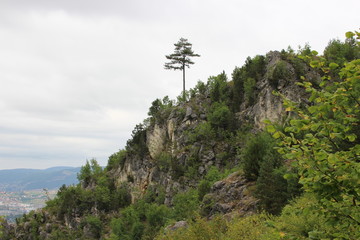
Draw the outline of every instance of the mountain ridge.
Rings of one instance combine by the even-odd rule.
[[[81,168],[79,167],[56,166],[45,169],[38,169],[24,168],[10,169],[0,170],[0,190],[5,191],[23,191],[28,190],[41,189],[45,188],[50,190],[51,189],[56,189],[62,186],[63,184],[68,185],[75,184],[78,182],[77,175]]]

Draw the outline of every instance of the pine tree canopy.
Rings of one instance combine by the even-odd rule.
[[[174,44],[175,48],[174,54],[166,55],[166,58],[171,61],[166,63],[165,63],[164,67],[166,68],[164,69],[182,70],[186,67],[185,66],[189,68],[191,64],[195,64],[193,63],[195,62],[191,61],[190,57],[200,57],[200,55],[199,54],[195,54],[192,49],[192,44],[188,42],[188,40],[184,38],[180,38],[178,42]]]

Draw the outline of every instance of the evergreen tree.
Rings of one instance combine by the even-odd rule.
[[[195,64],[193,63],[195,62],[191,61],[190,57],[200,57],[200,55],[194,53],[192,49],[192,44],[188,42],[188,40],[184,38],[180,38],[178,42],[174,44],[175,46],[175,52],[169,55],[166,55],[166,58],[171,61],[166,63],[165,63],[164,67],[166,68],[164,69],[182,70],[183,72],[183,98],[185,101],[185,67],[189,68],[191,64]]]

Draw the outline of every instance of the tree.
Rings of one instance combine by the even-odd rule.
[[[327,218],[332,227],[336,228],[338,232],[334,236],[338,239],[360,239],[360,233],[360,103],[360,59],[345,63],[339,74],[341,80],[333,82],[332,73],[337,64],[331,62],[327,68],[324,59],[316,57],[310,63],[313,67],[317,67],[324,71],[324,75],[320,84],[320,88],[314,88],[309,80],[299,83],[311,95],[309,99],[310,105],[304,109],[300,107],[295,103],[284,98],[286,110],[295,114],[297,118],[291,120],[285,131],[277,131],[273,125],[268,126],[268,131],[272,132],[274,137],[280,140],[279,152],[292,162],[298,169],[300,176],[300,183],[304,185],[304,190],[313,193],[317,198],[321,207],[319,209]],[[360,39],[360,33],[356,32],[357,39]],[[352,38],[355,34],[347,33]],[[353,233],[351,238],[349,233]]]
[[[195,64],[193,63],[195,62],[191,61],[190,57],[200,57],[200,55],[194,53],[192,49],[192,44],[188,42],[188,40],[184,38],[180,38],[178,42],[174,44],[175,46],[175,50],[173,54],[167,55],[166,54],[166,58],[171,61],[166,63],[165,63],[164,67],[166,68],[164,69],[182,70],[183,72],[183,98],[185,101],[185,67],[189,68],[191,64]]]

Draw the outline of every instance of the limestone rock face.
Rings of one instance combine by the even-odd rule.
[[[281,97],[273,95],[273,91],[278,92],[285,96],[287,98],[295,102],[305,101],[306,97],[306,94],[302,88],[294,83],[297,81],[294,67],[290,63],[282,61],[281,54],[282,53],[275,51],[267,53],[266,59],[267,57],[266,73],[261,80],[257,82],[256,88],[258,89],[258,93],[256,97],[256,103],[252,106],[247,106],[243,103],[241,106],[241,111],[238,115],[240,120],[250,118],[254,120],[255,127],[260,128],[265,127],[263,122],[266,118],[273,122],[287,116],[286,115],[283,106]],[[285,68],[287,75],[286,79],[277,79],[277,87],[272,86],[271,81],[273,70],[280,61],[284,62]],[[321,77],[310,69],[305,69],[305,77],[309,79],[316,79]]]
[[[235,172],[224,179],[220,181],[214,183],[209,194],[205,195],[203,203],[203,207],[209,216],[219,213],[226,214],[234,211],[240,215],[247,215],[255,213],[258,201],[252,194],[252,188],[255,184],[255,182],[250,182],[246,180],[243,176]]]
[[[149,151],[150,156],[154,159],[163,149],[164,151],[164,146],[166,139],[166,128],[163,128],[161,127],[157,124],[155,124],[154,128],[151,130],[147,132],[147,144]]]

